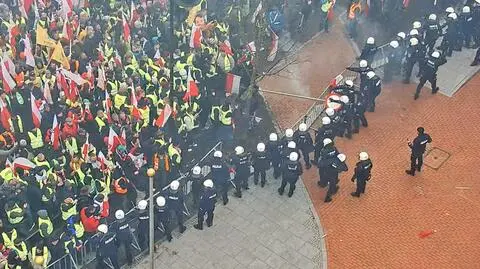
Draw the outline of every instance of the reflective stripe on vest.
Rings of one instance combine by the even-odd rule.
[[[65,220],[66,220],[72,216],[76,215],[77,213],[76,206],[74,205],[66,211],[63,211],[63,209],[61,209],[62,213],[62,219]]]
[[[106,126],[105,122],[100,118],[97,116],[95,119],[96,122],[99,128],[98,130],[100,134],[102,132],[102,128]]]
[[[359,3],[353,3],[350,8],[349,11],[348,15],[348,19],[355,19],[355,13],[358,9],[358,12],[361,12],[361,4]]]
[[[12,248],[14,245],[14,241],[17,237],[17,232],[15,228],[14,230],[13,228],[12,233],[10,238],[7,233],[3,232],[2,235],[3,241],[3,245],[7,248]]]
[[[210,116],[211,120],[215,120],[213,121],[218,120],[214,118],[215,116],[215,112],[218,111],[219,113],[218,113],[220,117],[220,114],[220,106],[212,106]]]
[[[79,150],[78,149],[77,142],[75,137],[72,137],[71,140],[71,144],[69,141],[70,139],[66,139],[65,144],[65,145],[67,149],[70,154],[70,155],[74,155],[74,154],[78,153]]]
[[[40,257],[43,257],[43,265],[45,269],[48,261],[49,253],[49,252],[46,246],[44,246],[43,249],[43,255]],[[35,258],[38,257],[36,253],[37,248],[38,247],[34,246],[31,251],[31,256],[33,257],[33,261],[35,261]]]
[[[120,110],[121,106],[124,105],[127,99],[127,97],[123,95],[117,94],[114,97],[114,107],[115,109]]]
[[[231,114],[232,112],[230,108],[228,111],[225,111],[221,110],[221,120],[222,124],[228,126],[232,124],[232,119]],[[230,116],[227,116],[227,114],[229,114],[230,112]]]
[[[114,189],[116,193],[121,194],[126,194],[128,190],[127,188],[122,188],[119,183],[120,179],[123,179],[121,178],[114,180]]]
[[[43,147],[44,143],[43,144],[42,134],[39,128],[38,130],[37,128],[36,133],[36,134],[31,133],[33,132],[28,132],[29,137],[30,141],[30,146],[31,144],[32,149],[35,149]]]
[[[80,222],[76,223],[75,222],[74,226],[76,234],[76,237],[80,239],[81,238],[83,237],[85,229],[84,228],[83,224]]]
[[[39,229],[39,232],[42,237],[44,237],[51,234],[53,231],[53,224],[49,218],[45,219],[39,217],[38,220],[38,227],[40,228],[42,224],[46,224],[47,225],[46,234],[43,234],[43,229]]]
[[[20,133],[23,133],[24,129],[23,128],[23,122],[20,117],[20,116],[16,115],[18,116],[16,116],[18,128]],[[14,132],[15,132],[14,125],[12,120],[11,117],[8,121],[11,127],[11,131]]]
[[[171,144],[170,144],[168,148],[168,154],[171,160],[172,159],[173,161],[173,157],[176,155],[177,155],[176,162],[178,164],[182,163],[181,162],[181,156],[177,149]]]
[[[23,211],[18,205],[14,205],[17,206],[7,212],[7,215],[8,219],[11,224],[17,224],[21,222],[24,218],[23,216],[15,217],[16,218],[11,217],[11,214],[14,213],[22,213]]]

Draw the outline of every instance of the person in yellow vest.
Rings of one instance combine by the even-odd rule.
[[[232,126],[233,122],[232,121],[232,110],[229,104],[223,104],[220,111],[220,122],[221,122],[223,126]]]
[[[33,269],[42,269],[47,268],[47,267],[51,260],[51,256],[50,252],[47,247],[41,239],[34,247],[33,246],[29,254],[29,259],[32,265],[33,265]]]
[[[38,128],[34,128],[33,130],[29,131],[28,132],[28,136],[30,144],[30,147],[34,153],[35,154],[36,154],[42,150],[44,146],[43,137],[41,130]]]
[[[79,240],[83,238],[85,231],[85,229],[83,225],[79,216],[77,215],[75,215],[68,219],[67,224],[67,229],[68,229],[73,233],[74,233],[76,239]]]
[[[21,207],[15,202],[11,200],[10,200],[6,203],[4,208],[7,216],[8,222],[15,227],[17,226],[15,225],[20,225],[25,218],[25,209]]]
[[[53,224],[50,219],[47,211],[42,209],[37,212],[38,216],[38,223],[39,233],[42,238],[45,238],[52,234],[54,228]]]
[[[38,153],[38,154],[33,160],[37,167],[42,167],[46,170],[49,171],[51,169],[51,165],[46,159],[44,154],[42,153]]]
[[[20,116],[18,115],[13,115],[12,117],[8,119],[8,120],[10,127],[10,131],[12,132],[19,138],[24,136],[24,131],[23,122]]]
[[[30,268],[30,263],[28,259],[28,250],[26,244],[24,240],[20,238],[16,238],[14,241],[14,247],[11,249],[13,250],[17,253],[19,260],[19,261],[21,268]]]
[[[179,146],[179,141],[172,141],[174,142],[170,143],[167,149],[167,153],[170,159],[170,163],[171,165],[170,170],[170,174],[169,175],[171,180],[178,178],[182,163],[182,159],[181,150]]]
[[[213,126],[215,127],[219,125],[221,121],[221,117],[220,110],[221,112],[220,105],[216,104],[213,104],[211,108],[210,117],[210,118],[212,125]]]
[[[117,112],[119,111],[126,105],[128,97],[128,93],[126,85],[127,84],[121,83],[118,92],[119,93],[112,91],[111,96],[113,96],[113,103],[114,107]]]
[[[351,38],[355,38],[357,35],[357,31],[358,17],[359,15],[362,11],[362,6],[360,0],[352,0],[352,1],[348,8],[347,13],[347,29]]]
[[[75,202],[72,198],[66,198],[62,203],[60,207],[61,211],[62,219],[65,221],[72,216],[77,215],[76,203]]]
[[[14,241],[18,236],[16,229],[12,226],[8,225],[6,225],[3,232],[1,237],[3,246],[7,249],[9,249],[13,248],[14,244]]]
[[[77,145],[77,140],[76,138],[72,136],[68,136],[65,140],[64,143],[67,153],[71,156],[73,156],[79,152],[78,143]]]
[[[101,136],[104,136],[108,131],[107,121],[107,117],[104,112],[104,111],[100,109],[100,110],[97,111],[95,119],[96,125],[96,129]]]

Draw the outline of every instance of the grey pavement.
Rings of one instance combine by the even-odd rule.
[[[205,268],[211,269],[216,268],[245,268],[274,269],[299,268],[303,269],[314,268],[326,269],[326,253],[323,235],[313,209],[312,205],[302,181],[298,181],[294,195],[290,199],[285,193],[282,197],[277,193],[277,189],[280,185],[281,179],[274,180],[270,170],[267,174],[267,185],[263,188],[253,185],[250,177],[250,190],[243,192],[243,197],[239,199],[229,193],[229,202],[225,207],[219,202],[215,210],[214,223],[212,227],[204,227],[204,231],[199,231],[193,228],[197,220],[196,216],[190,219],[187,224],[187,229],[184,234],[179,234],[177,230],[173,234],[174,238],[172,242],[163,242],[158,247],[155,259],[155,268],[179,268],[183,269],[196,268],[200,269]],[[148,268],[148,259],[144,259],[134,268]]]

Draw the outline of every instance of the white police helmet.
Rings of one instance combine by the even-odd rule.
[[[346,104],[349,103],[349,99],[348,96],[344,95],[343,94],[340,98],[340,101]]]
[[[370,80],[371,79],[375,76],[375,72],[374,71],[371,71],[367,72],[367,76]]]
[[[432,13],[432,14],[429,15],[428,19],[434,21],[437,19],[437,15]]]
[[[257,150],[258,152],[262,152],[265,151],[265,144],[261,142],[257,144]]]
[[[448,16],[448,18],[450,18],[454,20],[458,19],[457,18],[457,14],[454,13],[450,13]]]
[[[115,212],[115,217],[117,220],[121,220],[124,219],[125,215],[124,211],[120,209]]]
[[[180,182],[177,180],[173,180],[170,184],[170,189],[174,190],[172,191],[177,191],[180,185]]]
[[[331,119],[328,117],[323,117],[322,119],[322,123],[323,125],[327,125],[331,123]]]
[[[108,226],[105,224],[101,224],[97,227],[97,231],[102,233],[105,234],[108,232]]]
[[[328,107],[325,111],[326,115],[330,117],[334,115],[335,111],[333,108]],[[323,119],[322,120],[323,122]]]
[[[289,156],[289,160],[291,161],[295,161],[294,162],[298,160],[298,153],[296,152],[291,152]]]
[[[345,82],[345,86],[346,85],[349,87],[353,87],[354,84],[352,80],[346,80]]]
[[[244,148],[241,146],[237,146],[235,149],[235,153],[236,155],[240,155],[244,153]]]
[[[293,130],[289,128],[290,129],[286,129],[285,134],[286,137],[289,138],[293,137],[294,132]]]
[[[375,44],[375,39],[372,37],[368,37],[366,43],[367,44],[371,45]]]
[[[201,170],[202,170],[200,166],[194,166],[192,170],[192,173],[195,175],[199,175],[201,174]]]
[[[360,161],[364,161],[369,159],[369,156],[367,152],[360,152],[359,155],[359,159]]]
[[[412,25],[413,27],[413,29],[420,29],[421,27],[422,26],[420,21],[414,21]]]
[[[209,188],[213,188],[213,181],[210,179],[206,179],[208,180],[205,180],[203,184],[205,186],[203,187]]]
[[[145,210],[147,207],[148,202],[145,200],[140,200],[137,205],[137,208],[140,210]]]
[[[368,62],[365,60],[360,60],[359,65],[361,68],[364,68],[368,66]]]
[[[217,150],[218,151],[215,151],[213,156],[217,158],[222,158],[223,155],[222,152]]]
[[[290,141],[289,143],[288,141],[287,147],[290,149],[295,149],[296,147],[296,143],[294,141]]]
[[[276,133],[271,133],[269,136],[269,140],[272,141],[277,141],[278,139],[278,137]]]
[[[410,36],[419,35],[419,33],[417,29],[412,29],[409,33]]]
[[[166,202],[165,198],[162,196],[160,196],[156,198],[156,202],[157,206],[161,207],[165,206]]]
[[[398,41],[394,40],[390,42],[390,46],[393,48],[398,48],[399,46],[399,45]]]
[[[301,123],[299,126],[299,131],[304,132],[307,130],[307,125],[305,123]]]
[[[325,138],[323,141],[323,145],[325,146],[333,142],[330,138]]]
[[[455,11],[453,7],[447,7],[445,11],[447,13],[454,13]]]
[[[416,38],[411,38],[409,41],[411,46],[415,46],[418,45],[418,39]]]
[[[440,56],[440,52],[438,51],[434,51],[431,55],[432,57],[438,59]]]
[[[342,154],[338,154],[337,157],[341,162],[344,162],[346,159],[346,155],[341,153]]]
[[[462,9],[462,13],[470,13],[470,11],[471,11],[469,6],[464,6]]]
[[[399,38],[404,39],[406,38],[406,34],[403,32],[399,32],[398,34],[397,32],[397,37],[401,37]]]

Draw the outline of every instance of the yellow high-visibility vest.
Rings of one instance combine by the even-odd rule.
[[[71,141],[70,143],[69,141],[70,139],[66,139],[65,144],[66,147],[68,152],[71,154],[69,155],[73,155],[79,152],[78,146],[77,145],[77,141],[75,137],[71,137]]]
[[[222,124],[227,126],[232,125],[231,108],[230,110],[230,107],[228,111],[227,111],[220,110],[221,116],[220,116]],[[226,114],[230,113],[230,115],[229,116]]]
[[[99,128],[98,130],[100,134],[102,132],[102,128],[106,126],[105,122],[100,118],[97,116],[95,119],[96,122]]]
[[[38,220],[38,226],[39,228],[42,224],[46,224],[47,226],[46,234],[43,234],[43,233],[42,229],[39,229],[39,232],[42,238],[43,237],[50,235],[53,231],[53,224],[48,216],[47,219],[44,219],[39,217]]]
[[[43,147],[44,145],[42,137],[42,134],[40,129],[37,129],[35,135],[33,132],[29,131],[28,134],[30,140],[30,144],[32,148],[33,149],[37,149]]]

